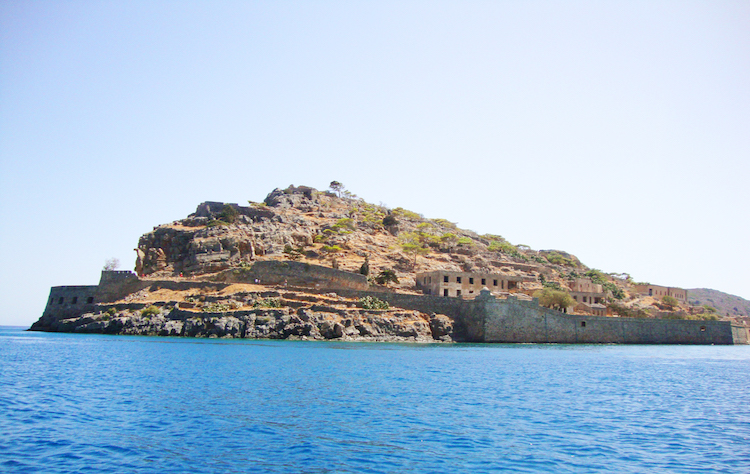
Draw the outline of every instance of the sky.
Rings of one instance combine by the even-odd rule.
[[[273,1],[6,1],[0,2],[0,314],[0,324],[28,326],[42,314],[51,286],[96,284],[106,259],[115,257],[132,270],[138,238],[156,226],[186,217],[203,201],[260,202],[272,189],[303,184],[323,190],[335,179],[366,201],[404,208],[537,249],[560,249],[578,256],[587,266],[609,272],[628,272],[635,280],[685,288],[711,288],[750,299],[749,205],[750,197],[750,3],[743,1]]]

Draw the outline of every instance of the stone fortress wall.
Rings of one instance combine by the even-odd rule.
[[[306,288],[313,292],[333,291],[343,296],[353,297],[374,296],[396,307],[428,313],[444,314],[455,320],[456,340],[471,342],[536,343],[612,343],[635,344],[748,344],[748,328],[726,321],[705,321],[625,318],[566,314],[539,306],[538,300],[526,301],[511,295],[505,299],[498,299],[488,290],[481,290],[476,298],[471,299],[449,296],[397,293],[382,287],[370,287],[365,276],[320,266],[288,261],[258,261],[248,268],[236,268],[223,273],[225,282],[245,282]],[[215,282],[187,281],[183,282],[142,280],[130,272],[105,272],[97,286],[65,286],[52,288],[46,309],[43,317],[68,318],[95,311],[98,304],[112,302],[138,290],[157,284],[161,287],[180,288],[223,285]]]

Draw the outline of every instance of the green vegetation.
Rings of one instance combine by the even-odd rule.
[[[293,247],[289,244],[286,244],[282,252],[291,260],[297,261],[302,258],[303,254],[303,249],[298,247],[297,248]]]
[[[456,224],[445,219],[439,218],[437,219],[433,219],[432,222],[437,225],[446,228],[453,229],[457,229],[457,225]]]
[[[280,298],[269,297],[267,298],[259,298],[254,301],[252,306],[255,308],[278,308],[282,307]]]
[[[149,318],[154,315],[157,315],[161,313],[161,310],[157,307],[153,305],[150,305],[142,310],[141,312],[141,316],[148,318]]]
[[[391,226],[398,225],[398,221],[396,217],[392,214],[388,214],[383,218],[382,223],[383,226],[387,227]]]
[[[387,302],[371,296],[366,296],[359,299],[359,302],[363,309],[380,310],[386,310],[390,308],[389,303]]]
[[[204,306],[202,309],[203,312],[218,313],[222,313],[228,311],[233,308],[229,304],[214,302],[216,303],[210,303]]]
[[[398,239],[399,245],[402,251],[408,254],[412,254],[414,257],[413,265],[416,265],[417,257],[419,255],[424,255],[430,252],[428,245],[429,239],[426,234],[419,232],[407,232],[399,235]]]
[[[534,297],[539,299],[539,305],[560,311],[566,311],[568,307],[575,305],[575,300],[566,292],[557,290],[550,288],[545,288],[534,293]]]
[[[340,198],[342,196],[342,192],[345,190],[345,186],[341,183],[337,181],[333,181],[329,184],[329,188]]]
[[[398,207],[391,212],[396,218],[401,217],[408,220],[415,221],[419,221],[423,219],[421,215],[411,211]]]
[[[617,286],[612,282],[607,281],[602,284],[604,290],[609,292],[616,299],[621,300],[625,298],[625,293],[622,289]]]
[[[116,308],[112,307],[109,307],[106,311],[106,313],[112,316],[117,312]]]
[[[227,204],[225,204],[219,216],[219,220],[223,221],[229,224],[234,223],[237,219],[238,214],[238,210],[234,206]]]
[[[457,240],[457,245],[462,246],[470,246],[474,244],[474,242],[471,238],[467,237],[462,237]]]
[[[369,261],[369,256],[365,256],[365,260],[360,268],[359,273],[363,275],[368,276],[370,272]]]
[[[575,261],[571,259],[565,257],[557,252],[551,252],[546,255],[547,262],[554,264],[572,267],[578,267]]]
[[[677,299],[671,296],[667,295],[666,295],[661,299],[662,304],[672,310],[680,305]]]
[[[333,246],[325,245],[321,247],[322,251],[328,254],[340,253],[343,249],[337,245],[331,245]]]
[[[387,286],[391,282],[395,284],[399,284],[399,280],[395,272],[391,269],[384,269],[375,277],[374,281],[378,284]]]

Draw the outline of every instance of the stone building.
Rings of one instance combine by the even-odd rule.
[[[593,305],[591,304],[602,305],[605,301],[606,294],[604,294],[602,285],[594,283],[589,278],[579,278],[568,283],[570,294],[574,300],[585,305]]]
[[[666,287],[655,285],[646,284],[644,285],[635,285],[635,288],[638,293],[645,296],[650,296],[660,301],[665,296],[669,296],[675,298],[679,303],[686,304],[688,300],[687,290],[679,288]]]
[[[478,295],[481,290],[485,287],[495,294],[506,292],[511,293],[517,291],[521,282],[526,281],[534,281],[532,277],[527,277],[503,274],[445,271],[439,270],[429,272],[417,273],[416,278],[416,287],[425,294],[430,295],[472,298]]]

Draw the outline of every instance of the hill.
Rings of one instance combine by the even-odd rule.
[[[689,301],[692,305],[700,306],[707,305],[717,309],[717,313],[735,318],[750,318],[750,301],[738,296],[732,295],[711,289],[700,288],[698,289],[688,289]]]
[[[535,250],[526,246],[514,245],[500,235],[478,234],[441,218],[427,218],[418,213],[401,208],[390,208],[365,202],[343,189],[343,185],[336,182],[329,192],[303,186],[275,189],[261,202],[249,202],[247,206],[232,203],[204,202],[189,217],[156,227],[139,239],[136,272],[144,278],[209,278],[229,269],[246,267],[253,262],[267,260],[293,260],[358,273],[366,266],[371,280],[386,271],[396,276],[395,291],[415,292],[415,274],[435,270],[509,275],[520,282],[515,291],[522,297],[531,298],[537,291],[545,289],[571,292],[576,286],[593,284],[608,303],[607,314],[634,317],[662,317],[703,319],[716,318],[716,313],[692,311],[688,304],[666,305],[662,300],[638,294],[629,274],[610,274],[588,267],[575,256],[561,250]],[[571,310],[585,314],[591,309],[577,305]]]

